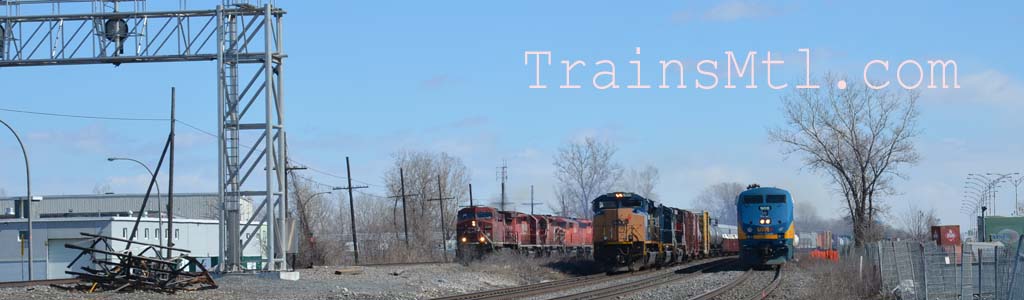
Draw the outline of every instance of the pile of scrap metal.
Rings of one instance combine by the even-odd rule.
[[[172,293],[183,290],[196,290],[216,288],[216,284],[203,264],[189,255],[189,250],[144,243],[123,239],[87,233],[80,233],[89,238],[90,245],[86,247],[68,243],[65,247],[83,251],[69,264],[67,273],[76,276],[83,281],[91,284],[87,287],[90,292],[98,290],[111,291],[144,290]],[[84,257],[91,259],[92,265],[73,269],[77,261]],[[115,250],[114,242],[125,245],[125,250]],[[191,267],[198,271],[185,271]]]

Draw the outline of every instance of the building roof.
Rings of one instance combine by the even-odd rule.
[[[95,194],[93,195],[42,195],[42,201],[34,202],[32,207],[35,214],[41,218],[78,217],[101,216],[108,217],[112,214],[129,216],[128,212],[136,213],[140,210],[145,194]],[[189,219],[217,219],[219,198],[217,193],[174,193],[174,216]],[[25,197],[12,197],[0,200],[0,212],[14,211],[16,201]],[[146,210],[149,215],[155,217],[158,210],[157,197],[155,193],[150,196]],[[166,204],[168,195],[161,194],[158,202]]]

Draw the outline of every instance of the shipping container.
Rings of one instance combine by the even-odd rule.
[[[1021,235],[1024,231],[1024,217],[1013,217],[991,216],[984,217],[985,241],[989,241],[993,242],[998,241],[1008,245],[1016,246]]]
[[[818,234],[813,232],[801,232],[797,234],[797,248],[804,249],[814,249],[818,248]]]
[[[832,235],[831,231],[825,231],[817,234],[817,249],[822,250],[832,250]]]
[[[960,229],[959,225],[941,225],[937,226],[931,226],[931,239],[937,242],[938,245],[943,246],[957,246],[961,245],[962,240],[961,239]]]

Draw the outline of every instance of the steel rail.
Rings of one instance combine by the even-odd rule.
[[[597,284],[613,280],[629,278],[635,277],[661,271],[656,269],[649,269],[644,271],[611,275],[606,273],[590,275],[540,283],[486,291],[437,298],[434,300],[501,299],[517,299],[546,294],[565,290],[566,289]],[[704,264],[716,263],[724,258],[720,258],[708,262],[704,262]],[[677,275],[673,271],[670,275]]]
[[[437,298],[433,300],[457,300],[480,299],[500,299],[505,297],[512,298],[528,295],[537,292],[546,292],[553,289],[561,289],[565,287],[589,283],[594,283],[606,278],[617,278],[620,276],[613,276],[605,274],[596,274],[594,275],[575,277],[566,279],[519,286],[501,289],[477,292],[473,293]]]
[[[560,300],[604,299],[616,299],[620,296],[644,290],[677,281],[694,278],[703,275],[705,271],[716,268],[733,264],[735,260],[719,259],[685,269],[696,268],[693,272],[683,273],[679,273],[675,271],[658,275],[652,278],[648,278],[640,281],[628,282],[603,288],[588,291],[572,295],[554,298]]]
[[[742,283],[747,281],[753,274],[755,272],[751,269],[749,269],[732,281],[722,286],[699,295],[689,299],[692,300],[709,300],[719,296],[731,290]]]
[[[776,271],[773,279],[771,283],[770,283],[761,290],[759,295],[754,295],[748,299],[752,300],[759,300],[767,298],[770,295],[777,289],[780,284],[782,280],[782,266],[776,268]]]
[[[753,269],[747,269],[744,273],[728,283],[724,285],[694,297],[690,298],[690,300],[706,300],[715,299],[733,290],[740,285],[750,281],[750,278],[757,272]],[[763,299],[772,293],[778,287],[781,282],[782,267],[776,267],[774,276],[772,282],[767,285],[762,289],[758,290],[758,294],[753,295],[748,299]]]

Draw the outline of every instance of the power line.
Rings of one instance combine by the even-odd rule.
[[[43,112],[23,110],[3,108],[0,108],[0,111],[4,111],[18,113],[38,115],[57,117],[59,117],[89,119],[112,120],[123,121],[168,121],[171,119],[163,118],[145,118],[123,117],[93,116],[95,115],[81,115],[71,114],[53,113]]]
[[[144,118],[126,117],[108,116],[84,115],[57,113],[34,111],[5,108],[0,108],[0,111],[55,117],[87,119],[123,121],[168,121],[171,119],[165,118]],[[308,169],[319,174],[344,180],[348,179],[347,177],[335,174],[312,167],[311,167],[292,158],[287,159],[301,165],[306,165]],[[183,125],[204,134],[217,139],[218,135],[187,122],[177,119],[174,121]],[[377,187],[378,185],[359,180],[353,179],[354,182],[373,187]],[[250,145],[240,144],[239,146],[249,149],[254,147]]]

